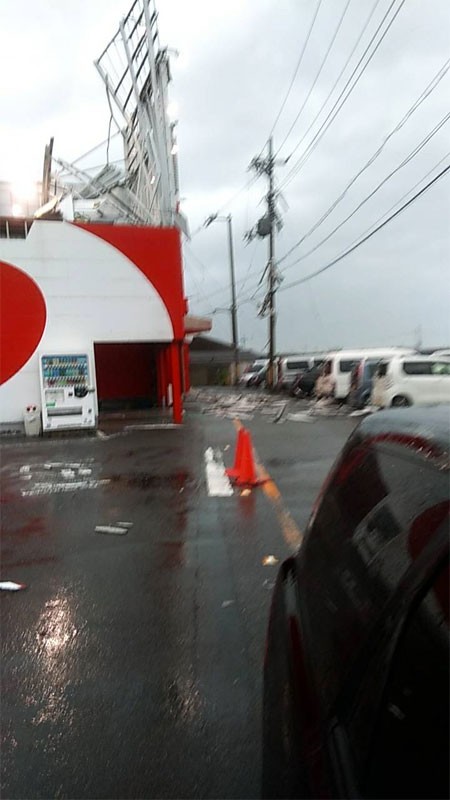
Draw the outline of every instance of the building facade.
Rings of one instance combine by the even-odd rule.
[[[0,421],[6,423],[20,421],[27,406],[41,406],[46,403],[42,385],[42,355],[87,354],[90,370],[91,412],[97,420],[99,412],[124,408],[171,407],[174,423],[182,422],[182,398],[184,389],[188,388],[185,370],[187,346],[184,342],[186,306],[182,275],[180,232],[177,228],[74,223],[58,220],[14,220],[14,235],[0,239],[1,302]]]

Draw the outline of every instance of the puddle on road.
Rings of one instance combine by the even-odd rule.
[[[185,490],[190,488],[194,488],[196,484],[192,479],[188,472],[182,471],[168,475],[157,475],[150,473],[118,474],[109,476],[110,485],[115,486],[121,486],[147,490],[153,488],[167,488],[175,490],[180,493],[181,489]]]
[[[158,552],[157,559],[158,568],[163,569],[171,569],[185,566],[186,560],[186,542],[182,541],[163,541],[157,543]]]

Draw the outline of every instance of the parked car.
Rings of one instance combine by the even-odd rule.
[[[450,358],[450,349],[441,349],[443,350],[438,350],[431,353],[431,356],[434,357],[438,356],[439,357],[443,356],[448,357]]]
[[[372,391],[373,376],[380,362],[380,359],[363,358],[353,369],[350,376],[350,389],[347,400],[350,406],[357,409],[362,409],[369,403]]]
[[[391,406],[403,406],[445,403],[450,402],[450,359],[443,357],[413,356],[391,358],[389,361],[382,361],[378,366],[373,379],[372,404],[384,408]]]
[[[257,359],[244,370],[238,381],[238,385],[242,387],[249,387],[261,385],[265,379],[268,363],[268,359]]]
[[[278,362],[278,388],[282,390],[290,390],[294,381],[313,367],[323,363],[325,357],[321,355],[311,356],[313,355],[298,355],[294,356],[281,357]]]
[[[325,360],[323,374],[319,379],[316,386],[316,393],[318,397],[332,397],[342,402],[346,400],[350,390],[350,376],[353,369],[363,358],[389,358],[395,355],[400,355],[415,352],[409,349],[395,348],[371,348],[356,350],[345,350],[329,353]]]
[[[318,364],[297,377],[293,382],[290,391],[291,395],[299,398],[304,397],[309,397],[314,394],[316,382],[322,371],[322,364]]]
[[[263,798],[449,798],[449,535],[449,407],[439,407],[385,411],[370,417],[352,434],[325,483],[310,518],[303,543],[298,553],[284,562],[279,571],[272,600],[265,657],[263,717]]]

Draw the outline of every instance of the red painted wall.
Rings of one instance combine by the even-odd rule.
[[[38,346],[44,332],[47,316],[45,300],[36,282],[21,270],[7,263],[0,261],[0,364],[0,384],[4,383],[21,369],[33,354]]]
[[[184,316],[186,312],[182,273],[181,244],[180,231],[175,228],[165,228],[96,224],[87,224],[75,223],[80,227],[108,242],[133,262],[150,281],[163,299],[171,319],[174,331],[174,338],[181,340],[184,336]]]

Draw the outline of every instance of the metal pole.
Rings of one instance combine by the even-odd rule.
[[[273,141],[271,136],[268,145],[268,174],[269,180],[268,205],[268,209],[270,224],[269,247],[269,268],[268,273],[269,293],[269,361],[268,380],[269,388],[273,390],[275,386],[275,322],[276,318],[275,311],[275,292],[276,288],[275,273],[275,235],[274,231],[275,213],[274,181],[273,170],[274,165],[273,152]]]
[[[232,302],[231,309],[232,333],[234,356],[234,378],[233,382],[235,386],[238,380],[239,362],[239,344],[238,335],[237,314],[236,295],[235,280],[234,257],[232,231],[232,218],[230,213],[227,217],[228,229],[229,256],[230,266]]]

